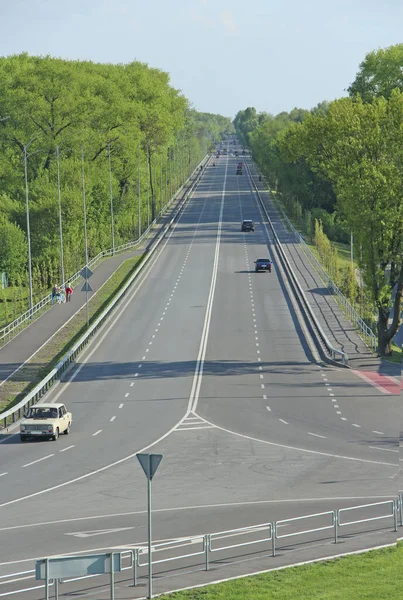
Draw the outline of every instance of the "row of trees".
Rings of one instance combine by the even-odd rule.
[[[240,138],[251,147],[254,158],[268,177],[273,187],[290,198],[297,199],[305,211],[326,211],[335,229],[333,235],[342,238],[352,232],[357,246],[359,266],[364,279],[366,292],[377,310],[378,347],[381,355],[391,354],[391,343],[400,323],[403,288],[403,43],[390,48],[369,53],[361,64],[355,80],[348,90],[350,96],[319,105],[311,111],[297,110],[275,116],[257,112],[252,107],[238,113],[234,123]],[[327,234],[326,227],[328,219],[323,219],[323,228]]]
[[[64,269],[67,277],[84,264],[84,226],[83,197],[85,192],[87,211],[88,258],[111,246],[113,232],[115,245],[136,239],[208,150],[212,143],[233,129],[230,119],[217,115],[196,112],[180,92],[170,86],[168,74],[138,62],[125,65],[99,64],[42,57],[34,57],[23,54],[0,59],[0,80],[3,86],[0,101],[0,274],[5,271],[10,285],[27,285],[27,238],[26,193],[24,169],[26,159],[29,200],[30,233],[34,287],[39,293],[61,279],[61,260],[59,222],[59,203],[60,199],[63,240]]]

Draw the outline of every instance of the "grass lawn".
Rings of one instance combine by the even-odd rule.
[[[397,600],[403,597],[403,544],[399,544],[397,548],[390,548],[342,558],[311,565],[290,568],[213,585],[202,588],[169,594],[159,598],[167,600]]]
[[[84,306],[76,316],[64,327],[27,363],[10,379],[0,388],[0,413],[6,410],[20,401],[25,394],[37,384],[66,353],[86,330],[86,310]],[[90,323],[103,311],[136,268],[143,257],[138,256],[126,260],[90,300],[89,305]]]

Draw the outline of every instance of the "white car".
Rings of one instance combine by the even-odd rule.
[[[20,425],[20,440],[24,441],[31,437],[39,437],[49,439],[57,440],[61,433],[69,435],[72,421],[72,414],[67,411],[64,404],[56,403],[39,403],[34,406],[31,406]]]

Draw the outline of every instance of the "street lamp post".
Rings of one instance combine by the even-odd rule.
[[[84,143],[81,147],[82,163],[82,181],[83,201],[84,223],[84,235],[85,257],[85,283],[86,305],[86,313],[87,329],[89,326],[89,315],[88,292],[88,274],[87,276],[88,268],[88,253],[87,230],[86,205],[85,179],[84,156]]]
[[[140,142],[139,140],[138,147],[138,238],[142,237],[141,236],[142,225],[141,220],[141,153]]]
[[[58,201],[59,221],[60,243],[60,250],[61,272],[61,282],[63,286],[65,283],[64,260],[63,247],[62,218],[61,201],[61,193],[60,170],[60,159],[59,161],[60,156],[59,151],[60,153],[60,144],[56,148],[57,173],[58,191]]]
[[[110,197],[111,217],[111,222],[112,244],[112,255],[114,255],[115,251],[114,225],[113,199],[112,180],[111,160],[110,149],[110,144],[108,144],[108,154],[109,176]]]

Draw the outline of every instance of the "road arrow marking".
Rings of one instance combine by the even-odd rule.
[[[76,537],[81,538],[85,538],[97,536],[107,534],[114,533],[122,531],[134,529],[134,527],[126,527],[122,528],[106,529],[98,530],[75,532],[65,533],[65,535],[75,536]]]

